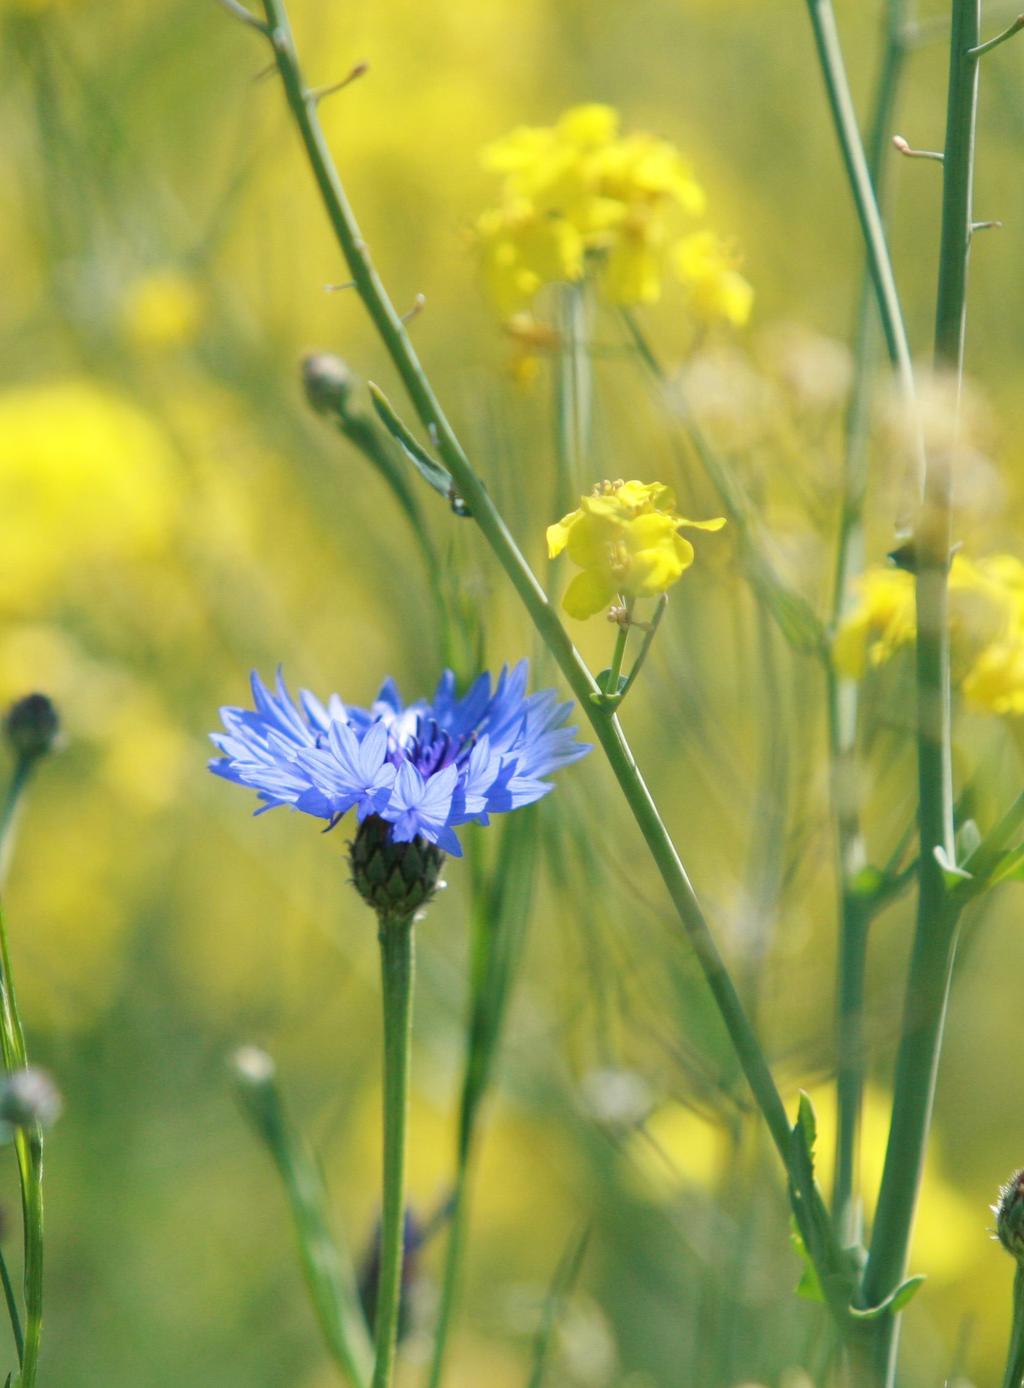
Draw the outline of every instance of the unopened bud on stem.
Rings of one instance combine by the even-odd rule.
[[[991,1207],[996,1216],[996,1234],[1003,1247],[1024,1267],[1024,1170],[1018,1170],[1001,1189],[998,1203]]]
[[[45,694],[34,692],[16,701],[8,710],[4,718],[3,727],[8,742],[18,759],[22,761],[29,761],[45,754],[53,748],[60,731],[59,717],[52,701]]]

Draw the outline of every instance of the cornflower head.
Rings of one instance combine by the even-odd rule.
[[[563,597],[563,608],[573,618],[585,619],[611,607],[617,602],[657,596],[677,582],[694,561],[694,546],[679,532],[682,527],[716,531],[726,523],[722,517],[696,522],[677,513],[674,492],[666,484],[617,480],[598,483],[590,495],[581,497],[579,507],[546,529],[549,557],[554,558],[564,550],[581,571],[571,581]]]
[[[958,552],[952,560],[949,577],[949,613],[952,678],[967,706],[979,711],[1000,714],[1024,714],[1024,565],[1013,555],[997,554],[975,561]],[[833,645],[833,662],[838,673],[860,680],[913,642],[916,634],[915,588],[912,574],[900,568],[869,567],[860,580],[858,601],[838,629]]]
[[[737,254],[708,230],[688,235],[687,228],[705,212],[705,194],[687,161],[671,142],[645,131],[621,133],[619,114],[610,106],[594,103],[569,108],[549,127],[520,126],[484,148],[483,166],[502,177],[496,206],[482,213],[475,227],[486,287],[503,319],[530,308],[539,291],[547,284],[579,282],[592,272],[606,301],[622,306],[656,302],[661,296],[666,267],[670,264],[689,291],[692,313],[705,322],[717,319],[740,325],[749,315],[753,292],[739,274]]]
[[[484,672],[460,698],[452,671],[445,670],[431,699],[405,704],[393,680],[387,678],[369,709],[346,705],[335,693],[324,703],[306,689],[293,699],[280,670],[273,690],[252,673],[253,709],[229,706],[220,710],[225,732],[210,735],[221,756],[208,764],[215,774],[256,791],[262,804],[256,813],[284,805],[326,821],[329,829],[354,809],[358,826],[351,850],[354,883],[363,896],[380,914],[412,912],[432,895],[444,855],[462,856],[456,827],[530,804],[553,788],[545,777],[585,755],[591,748],[575,740],[575,728],[565,726],[572,703],[559,703],[554,690],[526,694],[528,666],[524,660],[496,678]]]

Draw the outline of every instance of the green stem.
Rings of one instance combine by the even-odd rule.
[[[19,1130],[15,1140],[22,1191],[24,1218],[24,1291],[25,1313],[24,1351],[18,1388],[31,1388],[35,1384],[41,1340],[43,1309],[43,1141],[41,1130],[37,1127]]]
[[[1020,1388],[1024,1379],[1024,1269],[1019,1264],[1015,1270],[1013,1293],[1013,1315],[1011,1335],[1002,1388]]]
[[[902,389],[909,400],[914,398],[914,382],[911,356],[885,234],[851,96],[831,0],[806,0],[829,104],[866,248],[869,267],[889,355],[898,375]]]
[[[5,873],[10,857],[17,820],[17,813],[21,798],[38,759],[37,757],[20,757],[16,764],[0,812],[0,880]]]
[[[383,1193],[381,1223],[380,1265],[376,1311],[373,1388],[389,1388],[392,1383],[401,1299],[404,1248],[405,1158],[414,963],[414,938],[412,918],[381,918],[378,936],[380,943],[384,1042],[383,1055]]]
[[[949,649],[947,580],[950,548],[950,464],[947,455],[929,458],[922,511],[916,531],[917,581],[918,816],[920,845],[917,918],[894,1087],[892,1119],[869,1259],[864,1273],[863,1294],[866,1305],[878,1304],[898,1285],[904,1275],[931,1116],[950,983],[955,956],[959,909],[950,903],[936,850],[943,851],[951,863],[954,855],[950,720]],[[978,68],[968,51],[979,43],[980,0],[953,0],[936,335],[936,364],[954,373],[958,390],[963,359]],[[888,1313],[872,1323],[875,1382],[889,1386],[894,1382],[898,1317]]]
[[[332,162],[316,114],[316,104],[304,87],[283,0],[263,0],[284,90],[329,217],[358,292],[426,430],[437,442],[437,451],[454,478],[458,490],[591,723],[669,893],[714,998],[756,1102],[787,1170],[791,1169],[790,1132],[784,1105],[753,1029],[713,939],[698,899],[616,719],[593,703],[590,696],[601,692],[464,452],[427,379],[407,333],[376,272]]]
[[[468,1223],[468,1202],[471,1152],[460,1162],[450,1206],[450,1219],[437,1325],[427,1388],[441,1388],[446,1356],[460,1284]]]
[[[2,1284],[4,1300],[11,1323],[19,1366],[24,1363],[24,1339],[17,1300],[6,1259],[0,1249],[0,1280]]]
[[[556,414],[559,473],[556,512],[561,515],[571,508],[574,499],[590,487],[585,477],[589,446],[591,411],[591,370],[588,338],[586,284],[582,282],[564,285],[560,300],[560,329],[561,345],[558,361]]]
[[[667,608],[668,601],[667,594],[662,593],[659,598],[655,611],[646,631],[639,651],[619,696],[619,704],[623,700],[635,681],[645,662],[657,631]]]
[[[867,860],[855,790],[855,750],[858,715],[858,682],[839,677],[829,662],[826,678],[828,704],[831,798],[837,848],[840,928],[837,991],[837,1138],[833,1193],[833,1215],[841,1243],[851,1245],[857,1236],[855,1203],[856,1158],[864,1082],[865,1051],[863,1030],[864,986],[870,914],[853,881]],[[866,266],[857,306],[852,394],[847,412],[843,488],[833,580],[831,624],[834,630],[849,608],[851,576],[863,568],[864,542],[863,521],[876,334],[872,279]],[[885,203],[885,154],[906,54],[906,0],[888,0],[883,48],[866,145],[866,159],[880,213]]]
[[[614,647],[611,664],[603,680],[604,694],[610,708],[620,703],[619,683],[630,629],[630,619],[633,608],[633,600],[628,600],[626,604],[625,620],[619,624]]]

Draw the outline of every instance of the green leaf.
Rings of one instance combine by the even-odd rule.
[[[791,1221],[790,1240],[802,1263],[801,1275],[795,1290],[797,1295],[803,1299],[823,1304],[826,1299],[818,1273],[794,1217]]]
[[[806,1156],[812,1170],[814,1161],[814,1150],[817,1134],[817,1124],[812,1103],[807,1093],[801,1089],[799,1095],[798,1116],[793,1132],[802,1139]]]
[[[1019,881],[1024,880],[1024,848],[1019,848],[1003,855],[991,873],[989,879],[990,884],[1013,880]]]
[[[924,1274],[918,1274],[907,1279],[896,1288],[878,1305],[864,1309],[851,1306],[850,1311],[851,1317],[859,1321],[869,1321],[877,1319],[886,1314],[895,1314],[903,1310],[926,1280]]]
[[[387,431],[429,486],[448,500],[453,511],[463,518],[470,514],[467,507],[457,493],[452,476],[443,465],[430,456],[399,417],[385,395],[375,383],[369,382],[368,387],[375,412]]]

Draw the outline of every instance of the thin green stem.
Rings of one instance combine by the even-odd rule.
[[[918,911],[894,1086],[892,1118],[872,1241],[862,1289],[866,1305],[879,1304],[904,1277],[931,1116],[949,991],[957,943],[959,907],[949,901],[937,850],[954,860],[950,717],[948,602],[951,470],[949,457],[938,454],[928,460],[923,502],[914,540],[917,560],[917,635],[916,648],[919,858]],[[959,391],[964,349],[967,263],[970,235],[978,66],[969,51],[978,44],[981,0],[953,0],[943,191],[942,228],[936,320],[936,362],[953,375]],[[889,1387],[895,1380],[898,1317],[888,1313],[873,1323],[874,1380]]]
[[[24,1363],[24,1338],[17,1300],[7,1263],[2,1251],[0,1249],[0,1283],[2,1283],[3,1294],[11,1324],[19,1366]]]
[[[619,623],[610,667],[603,677],[602,681],[605,697],[611,707],[620,703],[619,685],[630,629],[630,619],[633,608],[633,600],[627,600],[623,621]]]
[[[592,377],[589,348],[587,289],[585,281],[563,285],[560,297],[560,351],[557,359],[558,365],[556,410],[558,473],[557,515],[569,510],[574,499],[589,487],[586,477],[592,410]]]
[[[433,1351],[427,1388],[440,1388],[443,1378],[447,1352],[461,1278],[468,1224],[469,1183],[471,1170],[471,1153],[467,1153],[465,1160],[460,1163],[450,1204],[448,1238]]]
[[[414,963],[414,926],[411,918],[381,918],[378,936],[380,941],[383,1019],[383,1192],[381,1222],[380,1265],[376,1311],[373,1388],[391,1388],[400,1311],[404,1250],[405,1160]]]
[[[660,624],[667,609],[668,601],[667,594],[662,593],[659,597],[653,616],[647,628],[639,651],[619,696],[620,704],[633,685],[645,662]]]
[[[906,396],[912,401],[915,391],[911,356],[886,238],[852,100],[831,0],[807,0],[812,28],[831,113],[862,232],[888,352]]]
[[[857,1237],[855,1200],[857,1151],[864,1082],[865,1050],[863,1028],[864,986],[870,913],[854,881],[867,860],[856,796],[855,754],[858,713],[858,683],[838,675],[830,661],[825,677],[829,716],[830,793],[836,840],[840,919],[837,990],[837,1138],[833,1190],[833,1216],[841,1242],[849,1246]],[[864,551],[863,515],[867,478],[868,439],[876,353],[877,328],[871,274],[866,264],[860,290],[856,318],[853,385],[846,417],[843,485],[833,578],[831,625],[834,631],[850,606],[850,578],[862,570]],[[885,202],[888,139],[906,56],[906,0],[888,0],[882,56],[873,99],[865,154],[880,214]]]
[[[712,936],[699,901],[616,719],[590,699],[600,691],[484,486],[468,460],[427,379],[406,330],[374,268],[326,146],[314,103],[304,88],[283,0],[263,0],[284,90],[329,217],[358,292],[426,430],[436,441],[438,453],[454,478],[458,490],[591,723],[669,893],[714,998],[756,1102],[787,1170],[791,1169],[790,1131],[784,1106],[752,1026]]]
[[[28,783],[38,758],[34,757],[20,757],[16,764],[0,812],[0,881],[5,873],[10,858],[17,821],[17,813],[22,795]]]
[[[975,60],[1015,36],[1024,26],[1024,15],[1018,15],[1007,28],[991,39],[969,50],[969,56]]]
[[[24,1352],[18,1388],[33,1388],[37,1374],[43,1317],[43,1139],[39,1126],[19,1130],[15,1139],[22,1190],[24,1217],[24,1297],[25,1309]]]
[[[1011,1335],[1004,1375],[1001,1388],[1020,1388],[1024,1379],[1024,1269],[1019,1264],[1015,1270],[1013,1290],[1013,1314]]]

